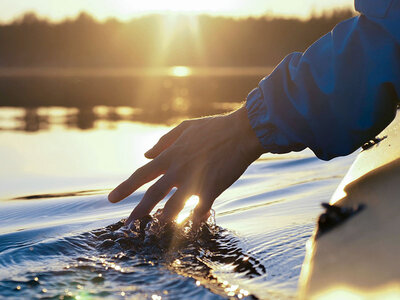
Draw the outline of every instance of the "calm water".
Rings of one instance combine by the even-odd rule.
[[[88,115],[82,115],[80,123],[78,111],[61,108],[43,108],[32,111],[9,108],[0,110],[0,280],[0,298],[16,298],[85,299],[97,298],[170,299],[217,299],[232,298],[289,299],[295,297],[298,279],[305,252],[305,243],[312,233],[317,216],[321,212],[320,203],[328,200],[353,160],[354,155],[329,162],[318,161],[309,151],[279,155],[265,155],[255,162],[237,182],[218,198],[214,206],[215,218],[197,232],[190,231],[190,223],[160,229],[156,219],[143,220],[131,231],[121,227],[120,220],[126,217],[145,192],[146,186],[119,204],[109,204],[105,196],[110,190],[146,161],[142,154],[169,128],[164,125],[152,125],[134,122],[136,113],[126,108],[112,109],[110,114],[106,106],[88,113],[97,116],[87,123]]]

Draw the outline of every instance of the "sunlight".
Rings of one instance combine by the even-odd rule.
[[[184,77],[188,76],[192,74],[192,72],[190,68],[185,66],[175,66],[171,68],[170,69],[169,74],[176,77]]]
[[[183,209],[179,214],[176,219],[176,223],[180,224],[181,223],[190,215],[192,209],[194,209],[196,205],[197,205],[199,201],[199,197],[195,195],[192,195],[186,202],[184,207]]]
[[[172,0],[168,1],[156,0],[139,1],[125,0],[106,0],[86,1],[78,0],[58,1],[56,6],[52,0],[34,0],[26,1],[2,0],[0,3],[0,21],[10,22],[16,16],[28,11],[33,11],[42,16],[48,17],[55,21],[59,21],[67,17],[72,17],[84,11],[103,21],[111,17],[126,21],[132,18],[148,14],[163,13],[206,14],[240,17],[259,16],[267,12],[277,15],[284,16],[297,16],[306,17],[313,13],[328,9],[343,7],[352,7],[354,2],[350,0],[330,0],[320,1],[316,0],[302,1],[287,0],[283,1],[273,0],[268,1],[258,0],[222,0],[216,1],[212,0],[194,1]]]
[[[338,299],[349,300],[374,299],[385,299],[389,300],[393,299],[398,299],[399,291],[400,291],[398,286],[396,283],[392,283],[374,289],[374,288],[367,290],[358,290],[354,288],[350,287],[342,286],[335,287],[330,290],[320,293],[311,299],[332,300]]]
[[[118,6],[122,8],[126,11],[159,11],[182,12],[195,12],[216,11],[220,11],[232,9],[237,8],[239,4],[231,0],[223,0],[217,2],[213,0],[194,1],[180,0],[172,0],[168,1],[160,0],[152,0],[138,3],[134,1],[128,0],[121,0],[117,2]]]
[[[171,51],[173,44],[178,36],[185,35],[189,36],[191,41],[189,42],[194,44],[194,50],[199,58],[203,60],[204,55],[203,50],[203,44],[201,40],[201,36],[199,30],[199,25],[198,16],[192,15],[184,15],[171,14],[163,16],[163,20],[160,24],[161,37],[159,43],[159,47],[156,53],[154,53],[153,62],[156,65],[164,65],[170,56],[179,56],[179,54]],[[180,77],[188,76],[191,70],[187,67],[178,66],[171,68],[170,75]]]

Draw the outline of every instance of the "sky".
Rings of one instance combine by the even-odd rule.
[[[233,16],[237,17],[256,16],[262,15],[267,13],[280,16],[294,16],[304,18],[308,17],[312,12],[318,13],[324,10],[329,10],[340,7],[353,7],[353,0],[200,0],[147,0],[143,1],[131,0],[0,0],[0,22],[8,22],[19,16],[25,12],[32,11],[36,12],[40,16],[46,17],[55,21],[59,21],[67,17],[74,17],[82,11],[86,11],[101,21],[111,17],[115,17],[122,20],[128,20],[134,17],[154,13],[180,12],[189,13],[205,13],[215,15]]]

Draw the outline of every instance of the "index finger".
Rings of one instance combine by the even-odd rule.
[[[140,187],[146,183],[154,179],[159,176],[165,172],[164,163],[164,158],[160,157],[153,160],[136,170],[130,177],[115,188],[108,196],[108,200],[113,203],[118,202],[130,195]]]
[[[164,150],[171,146],[179,137],[182,133],[189,125],[189,121],[183,121],[183,122],[171,130],[166,134],[160,138],[158,142],[149,150],[145,153],[145,157],[150,158],[154,158],[161,154]]]

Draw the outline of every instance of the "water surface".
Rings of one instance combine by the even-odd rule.
[[[295,297],[306,243],[312,233],[316,219],[321,210],[320,203],[328,200],[353,160],[354,155],[327,162],[320,161],[309,151],[279,155],[266,154],[254,163],[237,182],[218,198],[214,205],[215,219],[196,233],[190,232],[188,224],[175,227],[159,228],[155,219],[144,220],[142,225],[131,231],[121,227],[121,222],[141,199],[148,185],[118,204],[110,204],[106,198],[107,193],[134,170],[147,161],[142,154],[170,127],[135,122],[129,117],[113,118],[95,118],[87,130],[81,130],[75,121],[66,122],[75,112],[59,108],[59,113],[40,110],[37,130],[26,130],[26,111],[11,109],[0,111],[0,161],[0,297],[23,298],[84,299],[97,298],[170,299],[219,299],[232,298],[289,299]]]

